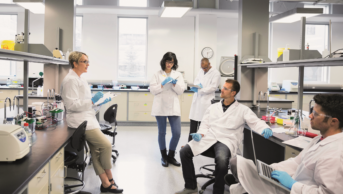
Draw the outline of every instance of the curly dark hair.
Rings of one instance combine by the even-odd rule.
[[[316,95],[315,95],[313,99],[314,99],[315,103],[321,106],[321,110],[327,115],[331,116],[333,118],[337,118],[339,121],[339,128],[342,129],[343,127],[343,95],[337,94],[318,94]]]
[[[167,52],[166,55],[165,53],[160,63],[162,70],[165,71],[166,65],[165,66],[167,60],[168,61],[172,61],[173,59],[174,63],[174,64],[172,68],[173,70],[177,70],[178,66],[178,61],[175,54],[171,52]]]

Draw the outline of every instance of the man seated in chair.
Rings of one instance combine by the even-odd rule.
[[[185,182],[185,188],[182,190],[175,193],[178,194],[192,194],[198,192],[193,161],[193,157],[198,155],[210,149],[212,149],[215,154],[215,182],[213,188],[213,194],[224,194],[224,177],[228,171],[229,162],[230,158],[236,155],[239,145],[243,139],[243,132],[245,123],[247,123],[251,129],[261,133],[266,138],[272,137],[272,132],[264,121],[260,120],[252,110],[248,107],[239,103],[235,98],[235,97],[240,90],[240,84],[235,80],[231,80],[227,79],[221,91],[221,102],[213,104],[207,109],[204,115],[198,133],[191,134],[194,139],[181,149],[180,154],[182,165],[183,175]]]
[[[271,164],[271,168],[275,169],[270,176],[277,180],[284,186],[291,190],[291,194],[334,194],[343,193],[343,135],[342,131],[343,127],[343,95],[335,94],[317,94],[314,98],[315,104],[313,111],[310,115],[311,123],[311,127],[315,130],[319,130],[321,135],[315,137],[303,151],[296,157],[277,163]],[[230,194],[238,194],[247,193],[252,194],[256,193],[271,194],[284,194],[289,193],[259,177],[255,166],[252,160],[243,159],[245,158],[239,156],[231,159],[231,169],[232,173],[224,177],[229,185],[233,177],[240,182],[230,186]]]

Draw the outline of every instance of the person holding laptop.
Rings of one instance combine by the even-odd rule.
[[[291,194],[330,194],[343,193],[343,135],[342,131],[343,125],[343,95],[335,94],[318,94],[314,96],[315,103],[313,111],[310,115],[312,129],[320,131],[320,135],[314,138],[310,143],[298,156],[279,163],[269,165],[275,170],[271,172],[271,177],[279,182],[283,186],[289,189]],[[284,193],[289,193],[278,186],[273,184],[269,181],[262,179],[258,174],[253,161],[245,159],[242,157],[238,156],[230,160],[232,174],[225,175],[226,180],[232,180],[232,175],[239,183],[230,186],[230,193],[235,194],[250,193],[248,194],[259,193],[267,194]]]
[[[248,107],[239,103],[235,98],[236,94],[240,91],[240,84],[235,80],[227,79],[221,91],[221,95],[222,101],[211,105],[206,111],[202,119],[200,127],[197,133],[191,134],[193,139],[181,149],[180,153],[183,175],[185,182],[184,189],[175,193],[176,194],[192,194],[198,192],[194,166],[193,157],[198,155],[208,150],[213,151],[215,156],[215,182],[213,186],[213,194],[223,194],[225,186],[224,177],[228,171],[229,162],[230,158],[235,156],[238,152],[238,148],[243,139],[243,132],[246,122],[250,127],[251,129],[261,134],[266,138],[272,137],[272,132],[267,124],[263,120],[259,119],[253,111]]]

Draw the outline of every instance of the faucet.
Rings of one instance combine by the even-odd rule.
[[[14,111],[15,103],[16,98],[17,100],[17,114],[19,114],[19,97],[18,96],[14,96],[13,101],[13,109]]]
[[[41,78],[38,78],[33,81],[32,80],[32,85],[31,90],[32,88],[31,92],[32,90],[31,95],[33,95],[34,82],[35,82],[43,77],[39,77]],[[38,93],[37,94],[38,96]]]
[[[11,99],[8,97],[7,97],[4,102],[4,119],[3,124],[6,124],[6,118],[7,120],[6,112],[6,108],[7,110],[6,103],[8,99],[10,104],[9,107],[11,111]]]
[[[258,106],[258,112],[260,112],[260,105],[261,97],[263,94],[263,93],[261,90],[258,94],[258,103],[257,108]]]

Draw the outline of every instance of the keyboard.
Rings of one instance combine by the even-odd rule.
[[[262,172],[264,176],[268,177],[268,178],[273,180],[277,182],[279,182],[278,180],[271,177],[271,173],[275,170],[274,169],[267,165],[263,163],[260,163],[260,164],[262,168]]]

